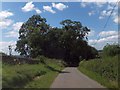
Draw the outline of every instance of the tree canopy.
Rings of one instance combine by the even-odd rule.
[[[108,45],[104,46],[103,51],[103,55],[106,56],[112,56],[119,55],[120,53],[120,45],[116,44],[111,45],[107,44]]]
[[[46,56],[46,57],[63,59],[68,65],[76,65],[79,63],[80,59],[85,59],[94,58],[97,54],[97,50],[94,48],[88,45],[87,40],[88,39],[87,36],[88,32],[90,32],[90,28],[89,30],[86,26],[84,26],[78,21],[73,21],[68,19],[61,22],[59,23],[63,26],[61,28],[55,27],[53,27],[46,23],[46,19],[41,17],[40,15],[33,15],[32,17],[28,19],[28,21],[24,23],[21,27],[19,31],[19,40],[17,41],[16,48],[16,52],[17,50],[20,54],[21,55],[33,57],[37,57],[38,55],[42,55]]]

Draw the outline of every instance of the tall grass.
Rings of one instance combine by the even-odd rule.
[[[93,59],[88,61],[84,61],[80,62],[80,63],[79,67],[78,67],[80,71],[92,78],[96,80],[103,85],[109,88],[118,88],[118,55],[117,55],[113,57],[106,56],[108,57],[104,57],[100,59]]]
[[[43,61],[41,62],[44,62],[45,66],[43,67],[47,70],[44,71],[48,72],[44,75],[40,77],[39,77],[33,81],[29,83],[24,87],[26,88],[30,88],[28,87],[33,88],[49,88],[52,83],[57,75],[58,75],[60,71],[64,68],[63,63],[61,60],[51,59],[53,60],[49,59],[46,59],[48,60],[43,59],[43,57],[41,57],[39,58]]]
[[[22,87],[23,86],[30,81],[37,75],[39,74],[40,75],[45,74],[44,66],[40,64],[38,65],[27,65],[29,64],[21,65],[17,65],[13,66],[9,65],[4,65],[3,63],[3,68],[2,79],[3,87],[7,88],[12,87]]]
[[[3,62],[2,69],[2,84],[3,88],[17,88],[32,87],[36,88],[40,87],[44,88],[42,87],[48,87],[48,89],[54,79],[58,73],[59,72],[53,71],[50,69],[46,67],[48,66],[54,69],[59,70],[63,69],[64,67],[60,61],[59,63],[59,61],[46,58],[44,58],[44,65],[43,63],[37,64],[32,64],[34,65],[30,64],[15,65],[11,65],[5,64]],[[38,83],[35,82],[39,81],[38,82]],[[53,75],[51,76],[48,75]],[[45,81],[50,81],[48,82]],[[43,84],[44,82],[44,86]]]

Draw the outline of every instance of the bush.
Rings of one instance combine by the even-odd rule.
[[[106,45],[103,49],[103,55],[106,56],[114,56],[120,54],[120,46],[118,45]]]
[[[40,61],[41,63],[45,64],[45,60],[48,59],[44,56],[40,55],[39,56],[38,55],[36,59]]]
[[[84,69],[89,72],[91,72],[95,74],[97,74],[101,76],[101,77],[106,79],[108,82],[105,83],[106,86],[107,83],[111,83],[112,84],[106,87],[112,88],[110,87],[119,87],[117,86],[118,78],[118,55],[117,55],[113,57],[107,57],[109,56],[99,59],[92,59],[89,61],[81,61],[79,68],[80,69]],[[93,78],[97,78],[97,80],[101,79],[96,77],[98,76],[94,75],[96,76]],[[104,82],[103,81],[99,82],[103,84]],[[87,75],[90,76],[92,75]]]

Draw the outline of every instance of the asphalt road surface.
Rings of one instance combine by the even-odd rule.
[[[61,72],[63,73],[60,73],[54,81],[52,85],[51,84],[51,88],[106,88],[104,87],[95,81],[86,76],[80,72],[77,68],[73,67],[68,67],[66,68]]]

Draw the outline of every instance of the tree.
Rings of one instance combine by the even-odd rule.
[[[38,54],[40,51],[40,45],[34,45],[38,42],[36,42],[36,39],[42,38],[42,34],[43,35],[48,31],[49,25],[46,24],[46,19],[41,17],[42,16],[37,15],[33,15],[32,17],[28,19],[28,21],[24,23],[21,27],[19,31],[19,40],[18,40],[16,45],[17,47],[15,50],[21,54],[19,55],[23,55],[25,56],[29,55],[36,56],[35,53]],[[40,40],[39,42],[41,42]],[[36,43],[34,43],[35,41]],[[39,47],[36,47],[37,46]]]
[[[46,19],[44,18],[42,18],[38,15],[33,15],[32,17],[28,19],[28,21],[23,24],[19,31],[19,39],[17,42],[16,47],[17,45],[16,51],[20,52],[20,55],[28,56],[29,55],[31,57],[36,57],[40,55],[44,55],[44,56],[52,58],[56,58],[63,59],[66,63],[67,65],[72,66],[76,66],[79,64],[80,60],[79,58],[87,59],[92,58],[94,58],[96,54],[96,49],[88,45],[87,40],[87,35],[89,31],[91,30],[86,27],[82,26],[82,25],[79,21],[65,20],[60,23],[63,26],[60,28],[56,27],[52,27],[46,23]]]
[[[103,55],[106,56],[114,56],[120,54],[120,46],[118,44],[114,45],[116,44],[111,45],[107,44],[108,45],[104,46],[103,51]]]
[[[26,55],[30,56],[34,56],[32,57],[39,55],[37,54],[41,52],[40,48],[41,50],[41,45],[43,44],[39,45],[40,41],[42,44],[42,41],[40,39],[44,38],[41,36],[45,34],[46,34],[47,30],[48,32],[49,25],[46,24],[46,19],[41,17],[38,15],[33,15],[32,17],[28,19],[28,21],[24,23],[21,27],[19,31],[19,40],[17,42],[16,47],[17,45],[16,52],[17,50],[20,54],[21,55],[28,56]],[[39,40],[37,40],[38,38]]]
[[[86,42],[87,38],[86,35],[87,35],[90,30],[91,29],[86,28],[88,27],[81,26],[83,25],[79,22],[77,21],[65,20],[61,22],[62,26],[62,28],[64,31],[64,32],[61,38],[62,45],[65,50],[65,54],[64,58],[67,63],[70,64],[74,64],[74,65],[79,63],[79,57],[83,57],[86,58],[83,56],[87,56],[86,55],[84,52],[88,51],[86,49],[87,45],[88,47],[87,42],[87,40]]]
[[[57,58],[62,58],[63,56],[64,51],[61,46],[61,39],[60,39],[63,33],[63,30],[59,28],[53,28],[46,34],[45,45],[43,46],[46,46],[44,50],[44,55],[47,56]]]
[[[87,40],[86,34],[87,36],[88,32],[91,32],[89,31],[91,30],[86,27],[82,26],[82,24],[78,21],[74,21],[67,19],[68,20],[64,20],[61,22],[60,23],[65,31],[70,31],[71,30],[76,32],[77,38],[82,39],[86,38]]]

